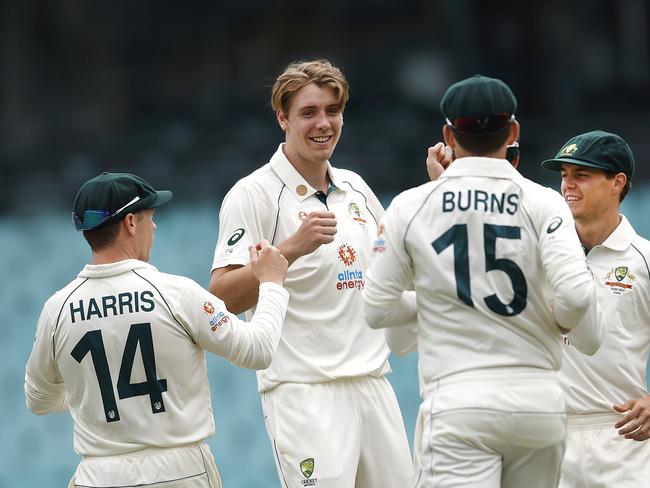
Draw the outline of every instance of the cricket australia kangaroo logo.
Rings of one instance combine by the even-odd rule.
[[[317,482],[317,478],[311,478],[314,471],[315,463],[314,458],[306,458],[300,462],[299,467],[301,472],[306,479],[302,480],[301,483],[304,486],[316,486]]]
[[[632,291],[637,278],[627,266],[617,266],[607,272],[604,278],[604,285],[608,287],[614,295],[621,295]]]

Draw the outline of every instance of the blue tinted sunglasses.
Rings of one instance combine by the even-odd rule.
[[[73,221],[77,231],[87,231],[95,228],[104,223],[118,214],[124,209],[140,200],[140,196],[136,196],[132,200],[122,207],[111,214],[106,210],[85,210],[81,219],[80,219],[74,211],[72,214]]]

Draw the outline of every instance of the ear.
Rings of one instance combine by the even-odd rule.
[[[279,109],[276,113],[276,117],[279,124],[282,129],[282,130],[286,132],[288,123],[288,120],[284,112],[280,110]]]
[[[514,120],[511,125],[510,135],[508,139],[507,145],[511,145],[518,141],[520,136],[520,126],[517,120]]]
[[[445,144],[453,149],[457,146],[452,128],[448,125],[444,125],[443,128],[443,137]]]
[[[123,218],[122,223],[123,227],[127,233],[132,237],[135,233],[137,224],[136,219],[137,221],[135,214],[129,213]]]
[[[627,182],[627,176],[623,173],[617,173],[614,177],[612,181],[613,181],[613,187],[612,187],[616,192],[620,194],[625,186]]]

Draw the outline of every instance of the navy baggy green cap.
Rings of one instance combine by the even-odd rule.
[[[97,229],[109,223],[120,220],[127,214],[158,207],[169,201],[172,197],[172,192],[167,190],[157,191],[145,180],[135,175],[127,173],[109,173],[105,172],[84,183],[78,192],[74,200],[72,217],[77,230],[82,231]]]
[[[481,75],[477,75],[460,81],[450,86],[445,93],[440,104],[441,111],[448,123],[454,129],[460,132],[470,134],[486,134],[496,132],[500,130],[512,121],[517,108],[517,101],[509,86],[499,79],[486,77]]]
[[[619,135],[597,130],[575,136],[566,142],[554,158],[542,162],[543,167],[550,170],[560,171],[562,163],[567,163],[594,168],[616,173],[624,173],[629,179],[633,176],[635,163],[633,154],[628,144]]]

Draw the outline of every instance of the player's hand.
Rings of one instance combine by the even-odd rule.
[[[276,247],[271,245],[265,238],[256,246],[249,246],[251,268],[255,276],[260,283],[265,282],[273,282],[282,285],[287,275],[288,262]]]
[[[430,180],[434,181],[438,179],[453,160],[453,152],[451,147],[444,145],[441,141],[428,149],[426,164],[427,170]]]
[[[613,405],[614,410],[620,413],[627,413],[624,417],[615,424],[615,428],[620,429],[618,433],[627,439],[631,439],[637,441],[644,441],[650,438],[650,396],[629,400],[619,405]]]
[[[334,213],[326,211],[318,211],[307,214],[298,230],[286,240],[278,246],[291,263],[301,256],[309,254],[313,252],[322,245],[333,242],[337,229],[337,223]]]

